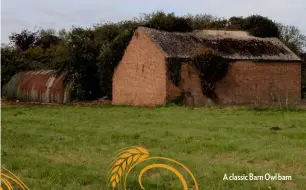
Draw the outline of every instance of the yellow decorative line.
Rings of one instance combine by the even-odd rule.
[[[127,178],[131,170],[137,165],[141,163],[149,160],[166,161],[174,163],[186,170],[191,177],[194,183],[194,190],[198,190],[198,185],[196,180],[194,176],[190,170],[186,166],[175,160],[169,158],[161,157],[149,157],[149,152],[145,148],[138,146],[130,147],[122,149],[120,153],[111,165],[111,166],[107,183],[108,188],[122,190],[126,190],[126,184]],[[161,168],[166,169],[173,172],[180,180],[183,186],[183,190],[188,190],[188,186],[186,181],[182,174],[178,170],[171,166],[166,164],[157,163],[155,164],[151,164],[142,169],[139,174],[138,181],[140,187],[144,190],[142,182],[142,177],[145,172],[151,169],[156,168]]]
[[[1,185],[0,190],[14,190],[14,186],[19,187],[15,189],[30,190],[19,178],[7,169],[3,167],[1,167],[1,173],[0,171],[1,178],[0,176]]]

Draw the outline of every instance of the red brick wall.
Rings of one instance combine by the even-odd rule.
[[[183,89],[185,93],[185,102],[183,102],[187,105],[203,105],[208,103],[209,99],[205,96],[203,95],[201,87],[201,81],[199,77],[199,73],[196,68],[192,67],[190,64],[186,63],[187,64],[182,64],[181,71],[181,80],[179,85],[181,89]]]
[[[167,88],[167,100],[168,102],[172,100],[181,95],[181,89],[174,85],[172,81],[171,80],[167,78],[166,82]]]
[[[138,31],[133,37],[126,50],[122,60],[114,72],[113,83],[113,93],[112,104],[122,104],[138,106],[154,106],[166,103],[166,68],[164,55],[148,37],[142,32]]]
[[[282,102],[295,103],[301,99],[301,68],[300,63],[270,62],[260,62],[240,61],[238,62],[232,63],[229,71],[226,77],[216,84],[216,91],[222,103],[265,103]]]
[[[280,62],[276,63],[266,62],[268,63],[262,62],[239,61],[231,64],[228,73],[225,78],[224,78],[216,84],[216,92],[220,100],[220,103],[226,104],[230,103],[237,104],[261,103],[266,104],[270,104],[274,102],[281,102],[285,105],[286,101],[290,104],[295,103],[301,100],[301,70],[300,63],[290,63]],[[185,104],[189,105],[194,104],[198,105],[210,103],[212,101],[202,95],[201,82],[198,71],[189,64],[183,64],[181,70],[181,79],[178,89],[182,89],[186,92],[189,92],[189,96],[185,96]]]

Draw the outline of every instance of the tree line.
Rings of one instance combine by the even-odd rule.
[[[1,72],[2,78],[1,83],[2,87],[9,81],[12,76],[19,72],[23,71],[43,69],[50,69],[55,70],[59,73],[67,70],[69,79],[75,80],[75,85],[73,88],[74,99],[81,100],[92,100],[104,97],[112,98],[112,78],[114,70],[120,61],[127,46],[135,30],[140,26],[148,27],[166,31],[187,32],[197,29],[216,29],[243,30],[248,31],[251,35],[259,37],[276,37],[283,41],[290,49],[306,61],[306,56],[305,52],[306,44],[306,36],[301,33],[297,27],[293,26],[289,26],[277,23],[268,18],[258,15],[254,15],[246,17],[232,17],[228,19],[216,17],[206,14],[177,16],[173,13],[166,14],[160,11],[149,14],[143,14],[136,18],[119,22],[108,22],[95,24],[89,28],[73,27],[69,30],[64,29],[57,31],[53,29],[42,29],[35,31],[31,31],[25,29],[18,33],[12,33],[9,37],[11,45],[1,46],[2,67]],[[304,74],[303,79],[303,90],[306,94],[306,70],[304,65],[303,70]]]

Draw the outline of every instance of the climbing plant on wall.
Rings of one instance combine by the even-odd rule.
[[[206,48],[202,48],[197,50],[192,58],[188,60],[184,59],[167,59],[168,72],[168,76],[171,81],[178,87],[181,79],[180,74],[181,76],[181,67],[183,63],[189,63],[199,71],[199,76],[201,80],[201,86],[203,95],[207,96],[215,102],[218,102],[218,97],[215,90],[216,83],[226,76],[229,68],[230,59],[225,58],[221,56],[211,49]],[[179,100],[181,101],[185,98],[179,97]],[[182,96],[184,96],[185,92],[182,92]]]
[[[215,91],[215,87],[216,83],[226,76],[227,73],[229,68],[229,63],[232,61],[219,55],[214,51],[210,49],[202,49],[201,51],[194,56],[192,60],[192,64],[196,67],[200,74],[202,93],[206,96],[210,98],[214,101],[216,102],[218,101],[218,97]]]

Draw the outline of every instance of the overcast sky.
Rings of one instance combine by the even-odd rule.
[[[154,0],[153,1],[143,0],[68,0],[1,0],[1,19],[2,23],[1,30],[1,43],[8,43],[8,36],[13,32],[19,32],[23,29],[27,29],[32,30],[37,27],[60,29],[64,28],[69,29],[73,26],[90,26],[101,21],[118,21],[128,19],[139,16],[142,13],[150,13],[157,10],[163,10],[166,12],[173,12],[178,15],[204,13],[211,14],[215,16],[228,18],[232,16],[247,16],[253,14],[259,14],[270,18],[278,22],[297,26],[306,36],[306,0],[208,0]]]

